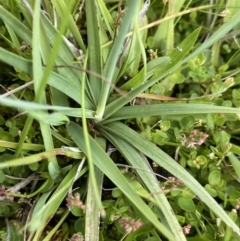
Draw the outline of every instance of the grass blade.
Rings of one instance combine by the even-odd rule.
[[[23,23],[16,18],[15,18],[13,14],[10,13],[0,5],[0,18],[23,40],[27,43],[27,44],[32,45],[32,31],[27,28]]]
[[[118,59],[123,47],[127,32],[130,30],[130,27],[132,23],[134,14],[135,14],[139,2],[134,0],[130,0],[127,4],[126,8],[127,10],[123,20],[117,37],[114,43],[106,63],[103,72],[103,76],[112,83],[115,80],[111,77],[113,77],[116,66]],[[96,118],[101,119],[103,115],[105,108],[109,92],[111,86],[108,82],[103,82],[98,105],[96,112]]]
[[[143,92],[154,84],[158,81],[160,80],[176,69],[177,69],[177,67],[181,66],[184,57],[190,52],[196,41],[198,37],[200,32],[200,28],[198,29],[197,29],[193,32],[181,43],[179,47],[183,50],[181,51],[175,51],[169,56],[172,62],[172,63],[168,65],[157,73],[154,75],[157,77],[154,77],[149,80],[145,79],[143,84],[114,101],[107,105],[105,113],[104,118],[108,118],[110,116],[115,112],[134,98],[136,98],[138,94],[142,93]]]
[[[138,95],[146,90],[158,81],[162,79],[170,73],[172,72],[181,66],[185,63],[190,60],[203,51],[211,46],[217,41],[227,34],[230,30],[240,22],[239,13],[238,11],[227,23],[226,23],[221,26],[213,35],[192,53],[187,56],[186,58],[182,59],[181,58],[181,54],[177,59],[173,58],[172,59],[173,63],[156,77],[147,82],[139,87],[118,99],[114,102],[111,103],[106,107],[105,116],[103,117],[107,118],[108,117],[118,110],[127,103]],[[183,51],[186,51],[186,47],[190,47],[189,52],[195,43],[196,42],[189,38],[194,33],[196,36],[196,30],[186,38],[183,42],[187,42],[192,43],[192,46],[188,44],[183,48]],[[176,54],[178,53],[173,53]]]
[[[115,122],[101,127],[107,131],[119,136],[120,137],[125,140],[139,150],[144,154],[156,162],[161,166],[180,180],[184,181],[185,185],[189,187],[209,208],[240,236],[240,229],[227,214],[222,208],[210,195],[186,170],[169,156],[165,153],[159,148],[131,129],[124,125],[119,122]]]
[[[124,177],[122,173],[118,170],[116,166],[107,154],[91,136],[89,136],[93,159],[95,165],[118,187],[145,217],[152,220],[152,222],[157,229],[163,233],[168,239],[173,241],[174,239],[171,233],[160,223],[155,215],[147,205],[143,201],[132,189],[129,184]],[[87,153],[86,145],[83,136],[83,130],[80,126],[75,123],[71,123],[66,127],[73,140],[81,150],[85,153]],[[146,213],[148,214],[146,217]]]
[[[154,198],[157,204],[156,206],[161,209],[162,213],[163,213],[165,218],[160,219],[162,222],[167,221],[168,226],[171,230],[176,240],[186,240],[185,236],[182,231],[182,229],[178,222],[174,213],[163,191],[160,187],[158,181],[154,175],[152,170],[146,160],[140,152],[138,151],[131,145],[124,140],[113,134],[108,132],[103,132],[103,129],[102,132],[107,139],[111,141],[117,148],[126,159],[130,165],[136,169],[135,171],[137,172],[139,177],[141,178],[145,185],[151,193],[156,193],[159,195],[155,195]],[[149,198],[151,196],[150,194],[145,198]],[[148,222],[152,222],[149,219]]]
[[[103,121],[103,123],[106,123],[118,120],[130,119],[131,118],[150,116],[164,116],[162,115],[170,116],[174,116],[178,115],[181,116],[189,114],[197,114],[220,113],[234,113],[239,114],[240,110],[236,108],[232,108],[228,107],[218,106],[207,104],[200,104],[168,103],[164,103],[162,104],[147,105],[135,106],[127,106],[122,108],[115,113],[110,117]]]
[[[96,7],[96,1],[94,0],[89,0],[87,1],[86,2],[86,8],[87,22],[86,20],[87,28],[88,43],[89,49],[88,47],[89,63],[89,68],[92,72],[96,73],[101,74],[101,50],[100,46],[99,29],[100,27],[98,22],[100,17],[98,16],[99,14]],[[93,94],[93,96],[95,103],[98,103],[99,96],[102,85],[102,81],[97,76],[91,75],[90,74],[89,79],[90,84]],[[95,14],[92,13],[97,13]]]

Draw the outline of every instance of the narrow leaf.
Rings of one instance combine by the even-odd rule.
[[[201,104],[169,103],[162,103],[164,104],[143,105],[127,106],[122,108],[116,112],[110,117],[103,121],[103,123],[106,123],[118,120],[130,119],[132,118],[150,116],[170,116],[194,114],[198,114],[219,113],[233,113],[238,114],[240,113],[240,109],[220,106],[216,106],[211,104]]]
[[[126,180],[123,175],[118,169],[112,160],[92,137],[89,134],[90,145],[91,147],[93,160],[95,165],[118,187],[139,210],[146,218],[150,219],[157,229],[162,232],[165,236],[171,240],[174,240],[172,234],[160,223],[155,215],[147,205],[143,201],[132,189],[129,184]],[[83,130],[80,126],[75,123],[71,123],[66,127],[73,140],[81,150],[85,153],[87,152],[85,141],[83,137]]]
[[[161,166],[180,180],[184,181],[185,185],[191,189],[214,213],[218,216],[229,226],[240,236],[240,230],[239,228],[222,208],[210,195],[185,169],[169,156],[156,146],[134,131],[123,124],[119,122],[115,122],[101,127],[107,131],[117,135],[131,144],[137,149],[156,162]]]

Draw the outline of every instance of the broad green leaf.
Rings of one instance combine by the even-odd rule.
[[[214,170],[209,174],[208,179],[209,184],[215,186],[213,185],[218,185],[218,183],[219,183],[221,179],[220,175],[220,171],[216,170]]]
[[[178,203],[180,207],[184,210],[188,212],[194,212],[196,209],[195,205],[192,199],[184,198],[185,197],[181,197],[178,199]]]

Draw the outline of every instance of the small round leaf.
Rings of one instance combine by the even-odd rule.
[[[190,199],[181,197],[178,199],[178,203],[181,208],[182,209],[186,211],[191,212],[195,211],[196,208],[194,203],[192,199]]]
[[[220,171],[216,170],[213,170],[210,174],[208,178],[208,181],[210,185],[218,185],[219,181],[220,183],[221,177]]]
[[[217,191],[208,184],[206,185],[205,186],[206,191],[207,190],[212,197],[216,197],[217,195]]]

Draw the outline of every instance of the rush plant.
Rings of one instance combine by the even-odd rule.
[[[236,26],[240,23],[239,10],[234,12],[207,40],[199,44],[199,37],[202,29],[198,27],[190,33],[175,48],[174,43],[174,25],[180,15],[186,13],[179,10],[188,5],[180,0],[175,6],[171,5],[174,1],[169,1],[168,13],[158,24],[163,30],[168,25],[168,31],[163,32],[166,49],[172,49],[165,55],[148,60],[145,51],[147,32],[146,12],[151,8],[151,0],[143,1],[127,0],[123,9],[114,2],[99,0],[76,1],[53,0],[49,1],[16,1],[0,6],[0,17],[7,33],[4,38],[7,47],[0,47],[0,60],[13,67],[17,76],[25,76],[32,91],[31,99],[12,90],[6,95],[0,97],[0,105],[24,111],[27,116],[18,140],[9,141],[4,147],[15,149],[15,153],[0,163],[4,176],[12,168],[18,168],[25,165],[39,173],[44,180],[34,193],[28,193],[27,198],[38,196],[34,204],[30,221],[27,226],[30,240],[49,240],[71,212],[75,212],[72,204],[79,200],[72,190],[72,186],[76,180],[85,180],[87,174],[86,200],[85,205],[78,205],[85,224],[84,241],[98,240],[99,236],[100,217],[106,218],[106,203],[101,201],[101,191],[104,176],[108,177],[115,186],[119,189],[133,213],[133,218],[141,220],[142,231],[128,230],[129,240],[135,240],[136,236],[146,233],[158,240],[164,237],[169,240],[187,240],[179,219],[174,212],[166,193],[160,185],[149,164],[150,159],[156,163],[181,182],[194,197],[204,203],[204,209],[211,213],[213,220],[221,219],[226,230],[240,237],[239,227],[203,186],[185,168],[157,145],[157,139],[151,140],[140,133],[135,120],[148,117],[156,117],[156,122],[163,120],[162,126],[167,128],[168,120],[193,116],[206,121],[210,114],[231,114],[235,116],[240,114],[240,109],[216,105],[213,101],[209,104],[198,101],[188,103],[184,100],[177,102],[167,102],[175,98],[149,92],[157,86],[164,88],[169,87],[165,93],[182,81],[180,72],[185,69],[194,72],[194,79],[200,79],[206,72],[199,64],[202,55]],[[120,158],[124,159],[135,171],[141,187],[133,185],[131,178],[121,172],[110,152],[115,147]],[[181,135],[181,145],[188,148],[200,146],[207,138],[202,133],[190,132],[195,139]],[[44,232],[51,218],[59,212],[59,207],[68,195],[68,209],[65,208],[54,228],[49,233]],[[32,144],[28,139],[33,125],[39,124],[39,134],[42,138],[43,143]],[[214,92],[218,94],[230,88],[234,84],[230,81]],[[142,105],[132,104],[140,98],[151,100]],[[80,14],[83,19],[86,13],[86,22],[75,23]],[[212,9],[214,6],[206,5],[193,10]],[[205,159],[200,156],[198,166],[204,165]],[[124,218],[121,222],[124,228],[129,221]],[[85,23],[87,35],[81,34]],[[226,155],[233,155],[229,149]],[[33,155],[34,150],[42,152]],[[196,165],[193,160],[189,165]],[[23,49],[22,41],[27,47]],[[194,70],[199,63],[198,71]],[[135,231],[134,237],[130,231]],[[71,164],[66,163],[70,158]],[[192,68],[185,68],[188,64]],[[204,100],[211,102],[211,98]]]

